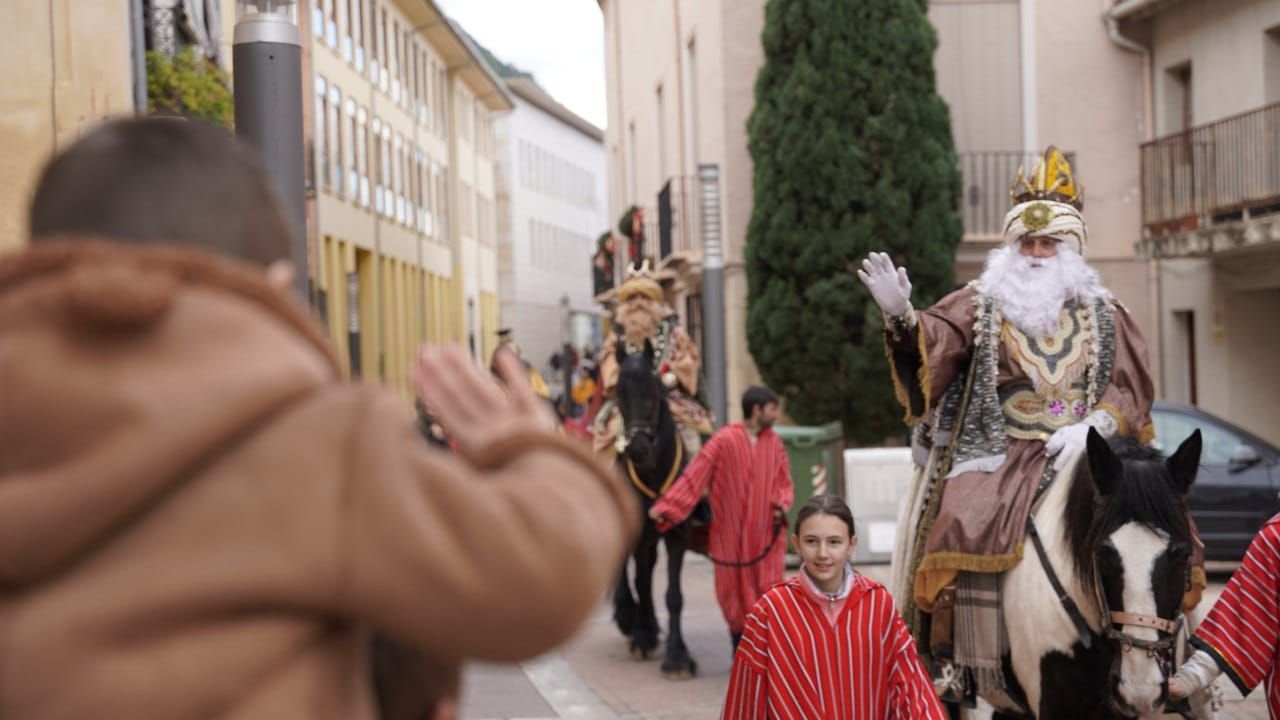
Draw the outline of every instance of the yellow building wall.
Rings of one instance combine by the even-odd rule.
[[[39,172],[49,157],[106,117],[133,114],[129,2],[73,2],[69,0],[5,0],[0,3],[0,66],[6,75],[0,90],[0,254],[25,244],[29,203]]]
[[[325,297],[326,325],[345,374],[351,376],[349,273],[358,274],[357,310],[360,333],[359,353],[360,376],[370,381],[381,382],[398,391],[407,399],[413,396],[408,376],[420,345],[425,342],[437,343],[454,339],[462,314],[451,279],[406,262],[359,247],[348,241],[327,234],[321,236],[320,287]],[[493,295],[486,306],[496,308],[497,298]],[[487,309],[486,317],[496,323],[496,314]]]
[[[499,329],[501,304],[498,294],[483,292],[480,294],[481,310],[480,328],[481,338],[481,355],[488,363],[497,345],[497,330]]]

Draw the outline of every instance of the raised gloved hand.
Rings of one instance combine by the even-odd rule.
[[[1088,432],[1090,428],[1089,424],[1082,422],[1060,428],[1051,435],[1045,445],[1045,453],[1051,457],[1057,456],[1053,466],[1055,471],[1061,471],[1074,456],[1086,448]]]
[[[905,268],[896,268],[888,254],[873,252],[862,262],[862,269],[857,271],[858,278],[869,288],[873,298],[884,313],[892,317],[903,317],[911,310],[910,297],[912,286],[908,278]]]

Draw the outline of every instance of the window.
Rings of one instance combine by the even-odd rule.
[[[337,86],[330,86],[326,118],[326,127],[328,135],[328,148],[331,155],[331,167],[332,177],[325,179],[339,195],[343,192],[344,166],[344,157],[341,139],[341,94]]]
[[[381,135],[382,125],[380,119],[374,118],[372,122],[372,134],[371,155],[373,163],[372,172],[374,179],[374,208],[376,213],[382,214],[384,207],[383,189],[384,185],[384,158],[382,152],[382,139]]]
[[[345,188],[346,196],[354,202],[358,200],[359,190],[359,179],[358,158],[360,154],[357,146],[359,141],[356,129],[356,105],[349,96],[344,104],[343,142],[346,149],[345,158],[347,173]]]
[[[328,46],[332,49],[338,49],[338,18],[339,0],[325,0],[327,19],[325,38]]]
[[[1270,104],[1280,102],[1280,25],[1266,31],[1264,50],[1265,103]]]
[[[1192,70],[1191,62],[1180,65],[1166,70],[1166,98],[1165,107],[1166,113],[1167,133],[1176,133],[1192,128],[1194,124]]]
[[[684,104],[686,109],[684,122],[686,127],[685,138],[686,143],[685,156],[692,166],[682,171],[693,175],[698,165],[698,103],[699,99],[698,86],[696,43],[694,39],[690,39],[687,48],[686,61],[685,65],[687,75],[685,84],[686,96]]]
[[[370,204],[369,136],[367,124],[367,111],[362,107],[358,107],[356,115],[357,131],[358,135],[356,141],[357,161],[359,178],[359,202],[362,207],[368,208]]]
[[[329,135],[326,131],[326,119],[328,115],[328,101],[327,84],[323,76],[316,76],[314,90],[316,101],[314,120],[314,134],[317,157],[315,164],[318,185],[328,190],[330,177]]]
[[[663,100],[663,89],[661,85],[656,88],[655,99],[656,121],[657,163],[658,179],[660,183],[665,181],[667,177],[665,164],[666,160],[665,143],[665,124]]]
[[[627,192],[630,199],[630,204],[637,204],[638,196],[636,174],[637,155],[635,122],[633,120],[628,127],[628,138],[629,142],[628,153],[628,183]]]
[[[348,0],[348,22],[354,50],[352,59],[357,72],[363,72],[365,64],[365,57],[363,27],[363,17],[364,9],[363,0]]]
[[[369,14],[369,22],[365,29],[368,37],[369,53],[369,77],[372,82],[377,83],[379,75],[379,56],[380,56],[377,19],[379,13],[378,0],[368,0]]]
[[[1157,410],[1152,412],[1152,419],[1156,433],[1155,448],[1170,454],[1197,429],[1201,429],[1203,445],[1201,463],[1205,465],[1229,465],[1231,456],[1239,446],[1249,444],[1241,437],[1214,423],[1177,412]]]
[[[394,217],[394,202],[391,187],[393,169],[392,164],[391,130],[384,122],[382,126],[382,135],[380,144],[381,152],[381,178],[383,190],[383,207],[384,215],[389,218]]]
[[[394,50],[391,46],[389,32],[389,19],[387,11],[384,6],[380,11],[380,21],[379,26],[380,46],[382,53],[382,65],[379,70],[378,85],[384,92],[388,92],[391,65],[394,61]]]
[[[390,39],[390,50],[388,64],[391,76],[391,95],[394,101],[399,102],[401,94],[400,69],[401,68],[400,55],[401,44],[400,40],[401,36],[399,23],[392,18],[389,25]]]

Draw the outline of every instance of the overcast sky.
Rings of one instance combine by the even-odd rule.
[[[606,122],[603,22],[597,0],[436,0],[441,9],[460,24],[474,38],[501,60],[533,74],[539,84],[561,103],[588,121],[603,129]]]

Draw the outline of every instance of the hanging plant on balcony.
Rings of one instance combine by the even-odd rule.
[[[621,217],[618,224],[618,231],[623,235],[630,239],[634,240],[633,231],[634,218],[639,209],[636,205],[631,205],[624,213]]]
[[[175,114],[198,118],[230,128],[234,121],[234,104],[229,79],[224,71],[215,63],[197,54],[194,48],[186,48],[173,57],[154,51],[147,51],[146,56],[148,111],[152,114]]]
[[[842,420],[848,439],[865,444],[904,434],[902,412],[892,394],[882,337],[883,318],[854,272],[870,251],[886,251],[910,272],[916,306],[926,307],[952,288],[955,251],[963,235],[958,209],[961,184],[946,105],[936,92],[933,61],[937,40],[921,0],[769,0],[762,37],[765,59],[756,79],[754,108],[748,124],[749,149],[754,165],[754,201],[745,254],[748,279],[747,333],[750,350],[766,383],[784,395],[788,414],[804,425]]]

